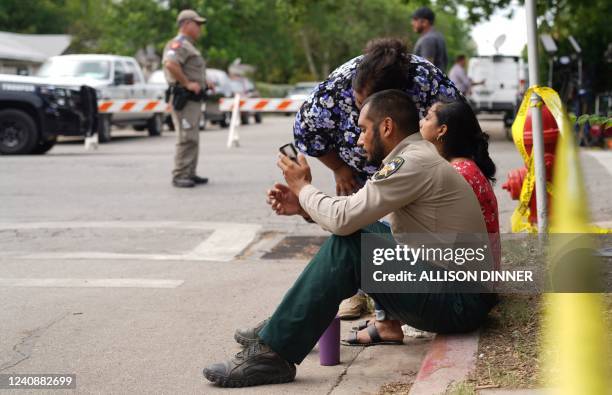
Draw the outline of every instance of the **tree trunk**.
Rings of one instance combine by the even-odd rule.
[[[326,49],[323,53],[323,61],[321,66],[323,79],[324,78],[326,78],[330,73],[329,57],[329,53]]]
[[[300,34],[302,44],[308,65],[311,74],[318,80],[320,79],[317,70],[316,66],[313,59],[312,52],[308,38],[306,33],[301,29]]]

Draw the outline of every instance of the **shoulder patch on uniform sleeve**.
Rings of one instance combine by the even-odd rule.
[[[181,47],[182,45],[181,41],[177,40],[175,40],[171,43],[170,48],[173,49],[177,49]]]
[[[396,157],[386,164],[378,171],[373,175],[373,180],[380,180],[384,179],[388,177],[394,173],[401,167],[405,160],[401,157]]]

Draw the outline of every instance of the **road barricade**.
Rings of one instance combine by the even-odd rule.
[[[99,113],[140,113],[144,112],[161,113],[170,112],[171,106],[163,100],[139,99],[119,99],[115,100],[102,100],[98,101],[98,109]]]
[[[240,112],[259,112],[282,113],[290,113],[297,112],[304,101],[285,98],[251,98],[241,99],[239,94],[236,94],[234,98],[221,98],[219,102],[219,110],[225,112],[231,112],[231,117],[227,145],[228,148],[239,147],[239,137],[238,128],[240,124],[239,119]]]
[[[239,100],[239,111],[256,112],[277,112],[286,113],[297,112],[303,103],[303,100],[297,100],[285,98],[244,98]],[[228,112],[232,111],[235,98],[221,98],[219,102],[219,110]]]

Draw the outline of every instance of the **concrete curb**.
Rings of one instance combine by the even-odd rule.
[[[410,391],[410,395],[427,395],[444,393],[450,384],[454,382],[460,382],[466,379],[469,373],[475,366],[478,348],[479,332],[477,331],[468,334],[448,335],[437,335],[433,341],[430,348],[423,361],[414,383]]]

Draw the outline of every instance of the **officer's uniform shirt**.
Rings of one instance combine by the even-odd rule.
[[[480,206],[472,189],[462,176],[443,158],[439,155],[434,145],[424,140],[414,142],[408,137],[395,147],[389,155],[384,159],[382,168],[369,179],[364,187],[351,196],[330,197],[311,185],[302,188],[299,197],[300,204],[312,219],[324,229],[338,235],[348,235],[388,215],[393,235],[405,233],[473,233],[486,234],[486,229]]]
[[[193,81],[198,82],[205,90],[205,62],[201,54],[195,46],[193,40],[185,35],[179,35],[167,43],[164,49],[162,64],[169,60],[178,63],[181,67],[183,72],[189,81]],[[164,68],[164,74],[168,83],[173,84],[177,82],[165,66]]]

